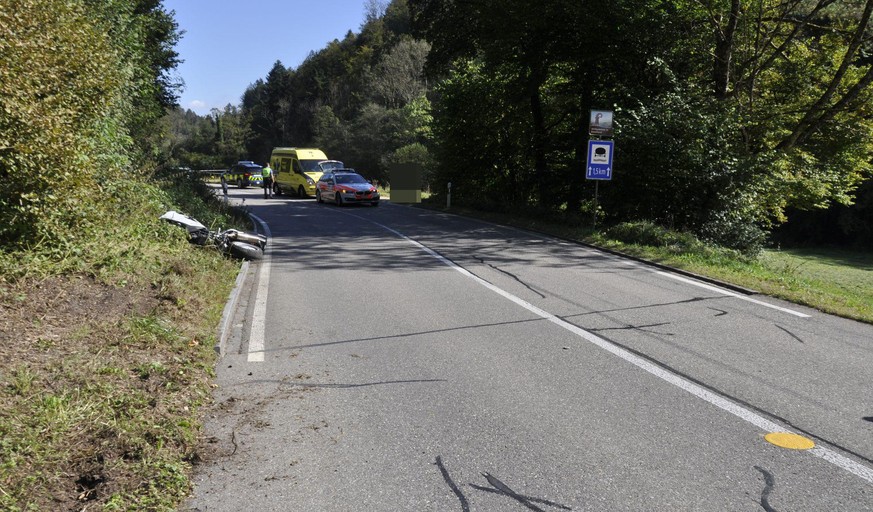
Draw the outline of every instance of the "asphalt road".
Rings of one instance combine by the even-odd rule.
[[[194,492],[185,509],[204,511],[503,511],[622,510],[839,511],[873,510],[873,327],[767,297],[743,295],[564,241],[455,216],[396,205],[341,208],[293,198],[261,199],[257,190],[230,190],[232,200],[246,199],[246,207],[269,226],[271,238],[267,260],[251,266],[234,321],[234,331],[217,368],[216,402],[204,430],[213,453],[197,466]]]

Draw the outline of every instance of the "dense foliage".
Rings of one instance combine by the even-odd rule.
[[[244,93],[241,104],[186,122],[198,142],[178,147],[175,154],[183,164],[196,164],[218,154],[223,166],[243,157],[264,161],[273,146],[318,146],[371,176],[386,179],[391,162],[416,161],[428,168],[428,184],[439,196],[451,181],[455,202],[502,210],[543,210],[575,219],[598,217],[610,223],[643,220],[694,233],[703,239],[753,252],[764,243],[769,230],[801,212],[854,203],[857,188],[871,177],[873,150],[871,0],[715,1],[620,0],[607,3],[549,0],[534,3],[523,0],[394,0],[387,4],[373,0],[360,31],[330,43],[293,70],[278,62]],[[594,202],[594,185],[584,179],[590,110],[614,109],[616,126],[615,179],[599,186],[599,206]],[[176,112],[173,119],[187,119],[191,113]],[[866,212],[857,222],[873,221]]]
[[[452,181],[459,199],[501,203],[504,208],[526,205],[577,212],[593,188],[582,180],[589,110],[599,108],[616,110],[616,178],[601,190],[603,209],[612,220],[649,220],[698,233],[709,240],[754,251],[763,241],[762,229],[784,220],[786,208],[815,209],[833,202],[850,203],[853,191],[870,173],[873,152],[871,112],[870,1],[721,2],[625,0],[602,5],[564,0],[547,0],[534,5],[523,1],[410,0],[416,28],[433,44],[429,69],[436,75],[449,75],[438,87],[441,99],[435,113],[440,181]]]
[[[176,84],[169,72],[178,60],[173,48],[177,38],[176,23],[157,0],[7,0],[0,12],[0,177],[0,238],[7,249],[44,249],[64,255],[78,245],[76,241],[95,237],[107,222],[118,221],[125,211],[121,203],[138,180],[137,173],[148,156],[154,156],[155,141],[146,136],[176,97]]]

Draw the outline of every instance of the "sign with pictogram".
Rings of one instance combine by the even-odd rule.
[[[597,180],[611,180],[612,176],[614,143],[611,141],[589,140],[586,173],[586,179]]]
[[[614,132],[613,127],[613,111],[601,110],[590,110],[589,134],[593,136],[608,137],[612,137]]]

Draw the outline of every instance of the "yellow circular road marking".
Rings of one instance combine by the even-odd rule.
[[[776,432],[765,435],[765,440],[772,444],[782,448],[798,450],[807,450],[812,448],[816,445],[813,441],[807,438],[793,433]]]

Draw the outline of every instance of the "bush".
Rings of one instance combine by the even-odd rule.
[[[692,234],[672,231],[648,221],[622,223],[608,229],[603,233],[607,237],[628,244],[633,244],[657,247],[670,247],[682,252],[700,249],[704,244]]]
[[[698,231],[700,237],[707,241],[739,251],[746,255],[753,256],[761,252],[767,239],[767,233],[757,224],[731,212],[716,212],[713,220],[703,225]]]

